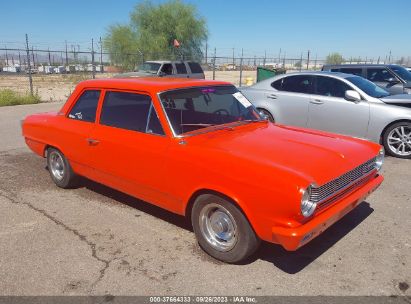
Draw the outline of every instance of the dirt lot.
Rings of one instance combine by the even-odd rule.
[[[387,158],[383,173],[386,179],[380,189],[357,208],[308,245],[294,253],[286,252],[280,246],[264,243],[249,263],[242,265],[227,265],[214,260],[201,251],[188,224],[180,217],[93,182],[85,182],[79,189],[63,190],[52,184],[45,166],[45,160],[28,151],[20,134],[19,120],[27,114],[58,109],[62,103],[46,103],[42,104],[0,108],[0,295],[169,295],[405,295],[411,296],[411,238],[411,190],[410,183],[411,161]]]
[[[35,74],[33,77],[33,85],[34,91],[38,93],[42,101],[47,102],[65,101],[74,89],[76,84],[81,81],[87,79],[91,79],[91,74],[73,74],[53,75]],[[25,74],[15,75],[10,75],[0,74],[0,89],[9,88],[22,93],[29,91],[29,83],[28,78]],[[215,78],[217,80],[228,81],[238,86],[240,73],[239,71],[216,71]],[[243,71],[242,82],[244,86],[246,78],[251,78],[254,82],[256,79],[256,71]],[[107,73],[102,74],[97,73],[95,78],[108,78],[114,75]],[[212,71],[205,71],[206,79],[212,79],[213,75]]]

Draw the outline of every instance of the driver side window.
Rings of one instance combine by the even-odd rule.
[[[334,78],[321,76],[317,76],[316,79],[316,83],[315,94],[318,95],[327,96],[331,97],[344,98],[345,96],[345,92],[348,90],[352,90],[352,88],[348,85],[340,80]]]

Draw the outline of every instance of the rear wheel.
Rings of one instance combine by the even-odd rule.
[[[229,263],[236,263],[244,260],[252,254],[258,248],[260,241],[253,230],[245,216],[234,204],[223,198],[215,195],[206,194],[198,197],[195,202],[192,210],[191,219],[194,231],[198,241],[203,250],[216,259]]]
[[[411,122],[400,122],[394,124],[388,128],[384,133],[383,138],[383,142],[386,153],[387,153],[395,157],[409,159],[411,158]]]
[[[71,188],[77,185],[77,177],[73,171],[68,161],[62,152],[54,148],[49,148],[47,151],[47,164],[50,175],[55,184],[59,187],[64,188]]]

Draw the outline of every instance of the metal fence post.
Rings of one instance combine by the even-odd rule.
[[[103,50],[102,39],[100,36],[100,72],[103,73]]]
[[[26,39],[26,52],[27,56],[28,70],[29,83],[30,89],[30,93],[33,97],[33,89],[32,76],[31,71],[30,54],[28,42],[28,36],[27,34],[25,35]]]
[[[263,65],[265,68],[266,62],[266,51],[265,49],[264,54]]]
[[[303,57],[303,53],[301,53],[300,61],[299,68],[300,73],[302,70],[302,65],[303,65],[302,61]]]
[[[242,73],[243,57],[243,49],[242,47],[240,62],[240,76],[239,85],[241,88],[242,84]]]
[[[213,65],[213,80],[215,80],[215,76],[216,62],[216,48],[214,48],[214,52]]]
[[[94,54],[94,41],[92,37],[92,50],[91,54],[92,58],[92,78],[95,79],[95,69]]]

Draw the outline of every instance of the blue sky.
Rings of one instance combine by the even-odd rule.
[[[278,56],[280,48],[287,57],[298,58],[302,52],[306,53],[309,49],[314,57],[323,58],[330,52],[340,52],[348,59],[351,55],[371,58],[384,57],[391,51],[394,58],[411,56],[411,0],[314,0],[310,1],[298,0],[236,0],[185,0],[196,5],[200,14],[206,18],[209,31],[209,45],[212,50],[215,46],[219,55],[231,55],[233,47],[237,55],[243,47],[245,55],[263,56],[265,50],[270,57]],[[108,26],[114,23],[128,23],[129,13],[139,1],[133,0],[44,0],[40,1],[24,0],[4,1],[1,6],[0,33],[0,44],[10,47],[23,46],[24,34],[28,33],[32,44],[39,47],[63,48],[65,39],[70,44],[80,44],[82,49],[87,49],[92,38],[97,39],[105,34]],[[157,0],[153,2],[164,2]]]

